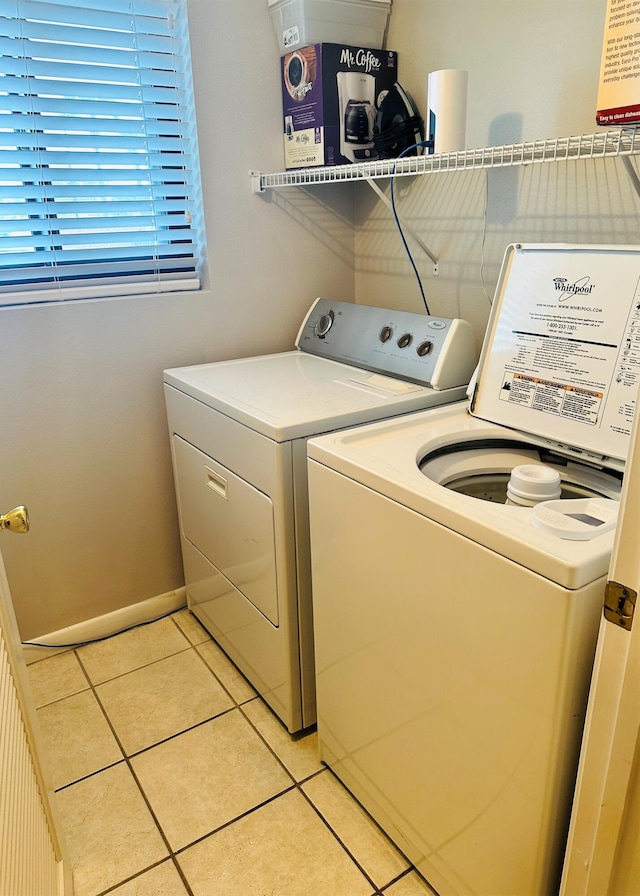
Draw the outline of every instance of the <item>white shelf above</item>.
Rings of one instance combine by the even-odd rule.
[[[640,153],[640,125],[605,130],[592,135],[564,137],[455,152],[407,157],[399,160],[390,160],[294,170],[274,173],[250,172],[253,193],[263,193],[267,190],[295,186],[362,181],[401,176],[411,176],[445,172],[517,166],[531,164],[630,156]]]

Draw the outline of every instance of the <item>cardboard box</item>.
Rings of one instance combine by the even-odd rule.
[[[608,0],[607,6],[596,114],[596,124],[607,126],[632,124],[640,121],[640,0]]]
[[[377,158],[373,142],[373,128],[379,104],[397,79],[397,52],[358,47],[341,44],[322,43],[305,47],[287,54],[281,59],[285,166],[289,169],[360,162]]]

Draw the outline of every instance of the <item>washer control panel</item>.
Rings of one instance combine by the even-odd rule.
[[[333,301],[319,297],[312,306],[301,327],[296,340],[296,347],[302,351],[346,364],[439,389],[466,385],[472,375],[477,359],[472,328],[466,321]]]

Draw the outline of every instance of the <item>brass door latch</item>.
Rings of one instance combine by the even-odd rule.
[[[628,631],[632,628],[633,617],[637,598],[637,593],[632,589],[618,583],[609,581],[606,586],[605,591],[604,614],[605,618]]]

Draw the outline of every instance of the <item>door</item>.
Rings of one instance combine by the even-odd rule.
[[[615,622],[603,618],[601,622],[561,889],[561,896],[639,896],[640,885],[640,608],[635,611],[635,619],[623,619],[630,614],[631,601],[640,588],[640,414],[636,413],[621,500],[620,513],[609,572],[611,602],[619,603],[624,615]]]
[[[18,630],[3,562],[0,554],[0,893],[15,896],[69,896],[73,892],[70,868],[59,833],[60,829],[46,772],[39,754],[39,729]],[[0,528],[21,531],[28,531],[28,518],[23,507],[0,518]]]

